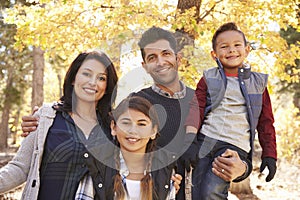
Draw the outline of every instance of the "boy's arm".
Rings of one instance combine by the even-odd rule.
[[[262,148],[262,163],[260,167],[260,172],[262,172],[265,168],[266,166],[269,170],[269,174],[266,178],[267,183],[268,182],[272,180],[275,174],[277,169],[276,162],[277,158],[276,139],[276,135],[275,128],[273,124],[274,122],[274,118],[272,110],[271,102],[269,94],[267,88],[266,88],[263,94],[262,109],[258,122],[257,128],[258,134],[259,142]]]
[[[195,93],[192,99],[189,104],[189,113],[186,118],[185,123],[186,128],[188,126],[194,127],[198,130],[194,133],[198,133],[197,132],[201,126],[203,119],[204,121],[204,116],[206,104],[207,88],[207,86],[204,77],[202,77],[198,83],[196,88]]]
[[[259,142],[262,148],[262,159],[266,157],[270,157],[276,159],[277,159],[276,140],[276,135],[275,128],[273,124],[274,122],[274,118],[272,110],[271,102],[269,94],[267,88],[266,88],[263,94],[262,109],[258,122],[257,129]]]
[[[187,172],[190,172],[191,168],[191,166],[195,166],[199,158],[198,156],[200,147],[200,145],[197,139],[197,134],[198,130],[201,126],[201,123],[204,118],[204,113],[206,102],[206,94],[207,86],[203,77],[202,77],[198,83],[197,88],[193,97],[189,104],[189,113],[187,116],[185,121],[186,131],[185,139],[184,140],[183,153],[179,159],[182,164],[184,165]]]

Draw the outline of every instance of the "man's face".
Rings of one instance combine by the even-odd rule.
[[[167,87],[174,83],[178,81],[178,70],[179,60],[174,51],[170,46],[169,42],[166,40],[162,39],[150,44],[146,45],[144,49],[145,55],[144,61],[142,64],[144,68],[151,76],[156,84],[159,84]]]

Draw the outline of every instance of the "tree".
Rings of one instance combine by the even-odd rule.
[[[288,74],[290,78],[286,80],[283,80],[281,83],[282,86],[280,91],[278,92],[288,92],[286,91],[293,93],[293,102],[296,107],[300,110],[300,86],[299,82],[300,72],[300,59],[296,57],[295,62],[295,66],[289,65],[286,66],[285,69],[286,74]],[[286,40],[289,47],[294,46],[296,46],[300,44],[300,32],[296,30],[296,29],[292,27],[288,27],[285,31],[283,28],[280,32],[281,36]],[[299,14],[298,17],[300,19]]]
[[[44,71],[45,63],[44,58],[44,54],[43,49],[42,51],[40,47],[33,47],[33,53],[32,51],[33,59],[33,65],[32,92],[32,98],[31,105],[32,109],[34,106],[41,106],[44,100],[44,90],[43,83]]]
[[[28,65],[25,63],[28,58],[28,51],[19,52],[13,48],[14,42],[15,44],[14,36],[16,32],[16,26],[3,23],[3,19],[0,22],[1,35],[0,33],[0,66],[1,88],[1,110],[0,137],[0,151],[6,149],[8,145],[7,140],[9,134],[13,135],[17,132],[15,128],[18,124],[19,119],[14,117],[14,124],[9,124],[10,119],[14,114],[14,113],[18,113],[20,102],[23,98],[26,88],[26,76],[29,72]],[[6,1],[2,3],[2,7],[11,7],[10,1]],[[16,105],[17,109],[17,112],[14,112],[13,109]],[[2,19],[2,12],[1,17]]]

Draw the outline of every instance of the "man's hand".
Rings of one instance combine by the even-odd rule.
[[[181,182],[182,180],[182,176],[179,174],[174,174],[171,178],[171,179],[173,182],[176,192],[177,193],[179,191]]]
[[[262,171],[266,168],[264,167],[268,167],[269,173],[267,177],[266,178],[266,182],[268,182],[272,180],[273,179],[277,169],[276,162],[277,161],[273,158],[269,157],[264,157],[266,158],[263,158],[260,168],[260,173],[262,173]]]
[[[38,108],[36,105],[33,110],[33,111],[32,115],[27,116],[23,116],[22,118],[22,122],[21,125],[23,133],[22,132],[21,136],[25,137],[29,135],[30,132],[35,131],[38,125],[38,121],[39,119],[38,117],[34,117],[33,115],[38,109]]]
[[[246,172],[247,168],[246,163],[241,160],[237,152],[229,149],[227,149],[222,155],[215,158],[212,164],[213,168],[212,169],[213,173],[221,178],[226,181],[231,181],[241,176]]]
[[[197,135],[194,133],[186,133],[184,143],[184,150],[187,149],[179,159],[180,162],[184,165],[187,172],[190,172],[191,170],[191,166],[194,168],[197,163],[199,159],[199,152],[200,146],[197,140]]]

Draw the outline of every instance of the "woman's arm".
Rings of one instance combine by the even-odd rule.
[[[0,169],[0,193],[2,193],[12,189],[20,185],[26,181],[30,168],[31,164],[32,156],[34,152],[34,145],[36,132],[33,132],[28,136],[24,139],[19,149],[13,159],[6,165]]]

